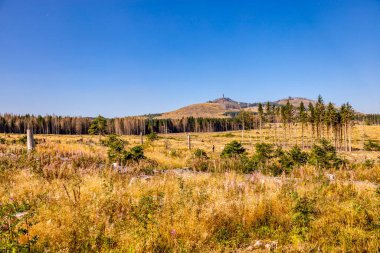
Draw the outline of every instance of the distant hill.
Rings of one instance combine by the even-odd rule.
[[[198,117],[209,118],[227,118],[241,110],[249,111],[254,113],[258,111],[258,106],[259,102],[250,103],[244,102],[238,102],[229,98],[223,97],[203,103],[193,104],[176,110],[158,115],[154,118],[163,119],[169,119],[167,118],[176,119],[189,117],[200,118]],[[306,107],[311,103],[315,105],[316,101],[311,99],[296,97],[290,97],[288,98],[279,100],[269,103],[279,105],[284,105],[287,103],[288,99],[293,106],[298,107],[302,101]],[[266,104],[268,102],[262,102],[262,104]]]
[[[288,100],[289,100],[290,104],[291,104],[296,107],[299,107],[302,101],[304,104],[306,108],[311,102],[315,106],[316,102],[318,101],[305,98],[299,97],[290,97],[286,99],[282,99],[274,102],[275,104],[282,105],[286,105]]]
[[[187,106],[171,112],[164,113],[160,116],[155,118],[162,119],[169,119],[167,118],[176,119],[185,117],[189,117],[200,118],[200,117],[207,118],[225,118],[228,116],[223,115],[226,111],[226,110],[223,106],[223,105],[216,103],[202,103],[198,104],[195,104]]]

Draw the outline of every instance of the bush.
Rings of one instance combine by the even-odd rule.
[[[310,223],[314,220],[317,213],[316,209],[315,208],[315,200],[311,199],[307,197],[298,197],[296,200],[295,206],[293,208],[293,215],[292,219],[293,227],[293,231],[292,231],[295,236],[301,239],[307,239],[305,238],[310,228]]]
[[[317,167],[322,169],[339,168],[339,167],[344,165],[345,161],[337,157],[336,149],[325,139],[323,139],[319,141],[319,143],[314,145],[311,151],[309,162],[311,164],[317,166]]]
[[[125,150],[125,142],[116,135],[109,135],[105,143],[109,148],[108,151],[108,157],[111,163],[112,162],[118,162],[124,165],[129,162],[140,162],[138,161],[145,158],[143,148],[142,146],[138,146],[132,147],[129,151]]]
[[[286,173],[289,173],[293,168],[298,167],[305,165],[308,161],[308,155],[307,153],[302,151],[298,146],[294,146],[292,149],[287,152],[282,152],[279,156],[279,162]]]
[[[205,151],[199,148],[195,150],[193,154],[193,158],[189,159],[188,162],[188,166],[198,171],[208,171],[209,165],[208,157]]]
[[[105,145],[109,147],[108,152],[108,157],[110,161],[111,162],[119,162],[121,161],[124,154],[124,146],[125,144],[123,140],[121,139],[116,135],[109,135],[107,139],[104,143],[105,143]]]
[[[154,132],[150,132],[152,133],[149,133],[146,137],[148,141],[152,142],[158,139],[158,135]]]
[[[122,159],[121,161],[123,165],[129,162],[136,162],[138,163],[141,159],[145,159],[143,147],[139,145],[139,146],[132,147],[129,151],[125,151],[124,149]]]
[[[363,163],[363,167],[367,169],[371,169],[375,166],[375,162],[374,160],[370,160],[368,159]]]
[[[25,135],[22,136],[17,139],[17,142],[24,145],[27,143],[27,136]]]
[[[239,142],[235,140],[231,142],[227,144],[226,144],[221,154],[221,157],[224,158],[236,157],[244,155],[246,150],[245,149],[240,142]]]
[[[252,157],[250,161],[250,166],[251,171],[258,169],[264,172],[269,166],[270,158],[271,160],[274,156],[274,147],[272,144],[262,143],[257,143],[255,146],[256,151],[254,155]]]
[[[208,158],[206,153],[203,149],[199,149],[199,148],[195,150],[193,154],[195,158],[206,159]]]
[[[379,142],[371,140],[369,140],[365,142],[364,146],[364,150],[367,151],[380,151],[380,146]]]

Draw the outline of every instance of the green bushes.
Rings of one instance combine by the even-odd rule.
[[[125,143],[119,138],[115,135],[109,135],[106,141],[105,142],[106,146],[108,146],[109,147],[108,152],[108,157],[111,162],[116,162],[122,160],[124,155],[124,149]]]
[[[195,158],[203,159],[207,159],[208,158],[206,153],[203,149],[199,149],[199,148],[195,150],[194,153],[193,152]]]
[[[21,144],[26,145],[27,141],[27,136],[25,135],[22,136],[17,139],[17,142]]]
[[[299,167],[307,164],[309,157],[309,156],[306,152],[302,151],[300,147],[296,146],[295,145],[292,149],[287,152],[285,152],[281,153],[279,157],[279,161],[282,166],[286,171],[286,172],[290,172],[291,169],[295,168],[299,168]]]
[[[305,197],[298,197],[296,198],[296,202],[293,208],[293,214],[292,218],[293,228],[292,232],[294,237],[298,239],[305,240],[306,236],[309,231],[311,222],[314,220],[317,213],[315,206],[315,200],[312,199],[308,197],[304,196]]]
[[[371,140],[369,140],[365,142],[364,146],[364,150],[367,151],[380,151],[380,146],[379,142]]]
[[[188,161],[188,165],[192,168],[198,171],[208,171],[210,166],[209,165],[209,159],[206,152],[202,149],[196,149],[193,154],[193,157]]]
[[[273,144],[259,143],[255,145],[256,152],[250,160],[250,171],[259,170],[265,174],[270,174],[275,176],[279,175],[283,173],[290,173],[293,168],[297,168],[301,166],[306,164],[308,160],[308,154],[302,151],[298,146],[294,146],[291,150],[285,151],[280,147],[275,148]]]
[[[314,145],[311,151],[309,161],[310,164],[316,166],[317,168],[324,169],[338,168],[345,165],[345,161],[337,156],[337,155],[335,147],[330,144],[327,140],[323,139],[320,142]]]
[[[269,174],[276,176],[284,173],[289,174],[294,168],[298,168],[309,163],[321,169],[325,169],[338,168],[346,165],[346,161],[338,157],[335,147],[330,144],[327,140],[322,139],[319,143],[315,144],[309,154],[296,145],[289,150],[284,150],[280,147],[277,147],[272,144],[264,143],[257,143],[255,146],[255,153],[249,158],[246,154],[244,147],[238,141],[232,141],[226,145],[221,155],[224,160],[233,158],[240,161],[239,168],[234,170],[245,172],[243,173],[249,173],[255,171],[260,171],[265,174]]]
[[[244,155],[246,151],[245,149],[240,142],[239,142],[235,140],[225,145],[225,146],[221,154],[221,157],[224,158],[235,157]]]
[[[158,136],[156,132],[153,132],[149,133],[146,137],[148,141],[152,142],[158,139]]]
[[[124,165],[130,162],[139,162],[140,160],[145,158],[144,153],[143,147],[142,146],[138,146],[132,147],[129,151],[125,150],[125,142],[115,135],[110,135],[106,141],[107,142],[105,142],[108,147],[109,148],[107,152],[108,156],[110,162],[117,162],[121,164],[122,165]]]
[[[129,161],[139,162],[140,160],[145,158],[144,153],[143,147],[138,145],[138,146],[133,147],[128,151],[124,152],[124,156],[122,161],[123,163],[127,163]]]

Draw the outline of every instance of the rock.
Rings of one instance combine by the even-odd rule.
[[[261,248],[263,246],[263,242],[262,242],[259,240],[257,240],[253,246],[255,248]]]
[[[328,173],[327,172],[326,177],[327,177],[329,181],[334,181],[335,179],[335,175]]]
[[[20,219],[24,216],[28,214],[28,212],[19,212],[15,214],[15,218]]]

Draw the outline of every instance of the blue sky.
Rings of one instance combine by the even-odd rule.
[[[189,104],[202,102],[225,95],[239,101],[252,102],[274,100],[290,96],[316,98],[320,93],[326,100],[340,104],[348,101],[358,110],[369,113],[380,112],[380,0],[272,1],[231,1],[183,0],[169,1],[119,0],[35,0],[31,1],[13,0],[0,0],[0,112],[94,116],[100,114],[110,117],[169,111]]]

